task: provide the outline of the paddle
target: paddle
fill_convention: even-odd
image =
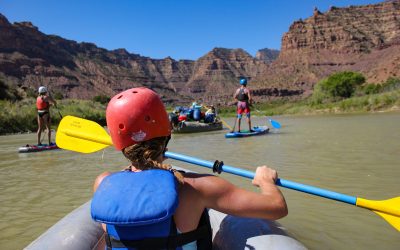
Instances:
[[[232,133],[235,132],[236,122],[237,122],[237,118],[235,115],[234,121],[234,125],[232,129],[231,130]]]
[[[268,119],[272,126],[276,129],[280,129],[281,127],[280,123],[276,121],[269,118]],[[254,108],[258,113],[262,113],[262,112],[255,108]]]
[[[42,142],[45,136],[48,132],[48,130],[46,129],[44,129],[41,131],[42,135],[41,137],[38,145],[40,145]]]
[[[54,107],[56,108],[59,115],[61,119],[64,117],[62,116],[56,103],[55,104],[55,100],[53,98],[54,102]],[[51,92],[49,90],[49,95],[52,99],[53,97],[51,96]]]
[[[302,192],[345,203],[368,209],[376,213],[382,217],[391,225],[400,231],[400,197],[379,201],[363,199],[364,198],[355,197],[339,193],[316,187],[278,178],[276,185]],[[188,156],[171,152],[166,152],[165,156],[169,158],[213,169],[213,171],[218,173],[225,172],[251,179],[254,179],[254,173],[246,170],[244,170],[226,165],[219,161],[212,162]]]
[[[92,153],[112,145],[111,139],[103,127],[95,122],[71,116],[67,116],[62,119],[59,125],[57,132],[56,141],[57,145],[61,148],[83,153]],[[282,179],[278,179],[276,184],[283,187],[333,200],[340,201],[349,204],[368,209],[378,214],[391,225],[400,231],[400,197],[379,201],[365,199],[351,196],[308,185],[298,183]],[[166,152],[165,156],[169,158],[209,168],[218,173],[225,172],[251,179],[253,179],[255,173],[226,165],[219,161],[212,162],[171,152]]]
[[[270,122],[273,127],[277,129],[280,129],[281,127],[280,123],[277,122],[277,121],[270,119],[269,120]]]
[[[88,120],[72,116],[66,115],[60,122],[56,134],[56,142],[57,146],[61,148],[79,152],[84,153],[91,153],[95,152],[112,145],[111,139],[105,129],[95,122]]]
[[[232,132],[233,130],[233,128],[226,123],[220,116],[219,118],[225,126],[231,130]]]
[[[63,117],[59,110],[59,109],[56,104],[54,105],[57,110],[59,115],[62,120],[63,118]]]

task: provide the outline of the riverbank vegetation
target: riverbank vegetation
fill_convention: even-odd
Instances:
[[[27,98],[19,101],[0,100],[0,108],[2,111],[0,114],[0,134],[17,133],[32,132],[36,132],[37,128],[37,120],[36,99],[32,98]],[[57,100],[57,106],[51,108],[51,119],[52,127],[55,128],[63,116],[67,115],[71,115],[95,121],[103,125],[106,125],[105,114],[106,104],[90,100],[84,100],[66,99],[64,100]]]
[[[292,101],[288,99],[281,99],[267,103],[253,104],[252,112],[255,116],[260,114],[269,116],[278,115],[287,115],[302,114],[304,115],[330,113],[355,113],[383,111],[400,110],[400,78],[389,78],[384,83],[378,84],[370,83],[366,85],[364,75],[356,72],[338,72],[322,80],[315,85],[313,93],[309,98],[298,101]],[[235,107],[229,107],[220,110],[219,114],[222,116],[235,116]]]
[[[313,95],[306,99],[299,101],[292,101],[283,99],[274,101],[267,103],[254,104],[251,112],[255,115],[265,115],[269,116],[278,115],[338,113],[355,113],[400,110],[400,78],[389,78],[386,82],[379,84],[366,84],[364,76],[362,74],[354,72],[338,72],[322,80],[315,85]],[[34,96],[28,96],[24,98],[3,98],[6,96],[11,96],[15,90],[9,90],[0,93],[3,100],[0,100],[0,134],[32,132],[37,130],[35,100]],[[53,127],[56,127],[60,120],[62,115],[72,115],[95,121],[102,125],[106,125],[105,118],[105,109],[110,97],[104,96],[98,96],[90,100],[79,100],[67,99],[59,100],[63,95],[53,97],[58,97],[57,106],[52,108],[52,121]],[[235,116],[235,106],[219,108],[218,112],[221,117]],[[169,111],[174,107],[167,107]]]

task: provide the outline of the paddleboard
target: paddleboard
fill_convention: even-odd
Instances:
[[[27,145],[20,147],[18,150],[19,153],[24,153],[37,152],[50,150],[59,149],[59,147],[55,144],[47,145],[49,144],[35,145],[31,145],[27,144]]]
[[[268,126],[257,126],[253,127],[253,132],[248,131],[236,132],[230,132],[226,134],[225,135],[226,138],[234,138],[243,137],[254,136],[268,133],[269,131],[269,130]]]

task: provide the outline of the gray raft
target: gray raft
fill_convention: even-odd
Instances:
[[[209,210],[210,220],[213,232],[213,249],[227,250],[260,249],[274,249],[297,250],[307,249],[304,245],[289,235],[285,229],[275,221],[271,221],[259,219],[253,219],[237,217],[224,214],[214,210]],[[92,221],[90,214],[90,201],[89,201],[69,214],[54,225],[24,249],[29,250],[51,250],[55,249],[60,250],[74,250],[105,249],[104,232],[99,223]]]
[[[187,133],[204,132],[211,131],[220,130],[224,129],[221,121],[217,121],[213,123],[191,122],[185,121],[182,122],[180,122],[175,126],[173,128],[173,132],[176,133]]]

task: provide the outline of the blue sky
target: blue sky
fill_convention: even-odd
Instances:
[[[324,13],[331,6],[343,7],[351,5],[360,5],[378,3],[384,0],[244,0],[97,0],[0,0],[0,13],[6,16],[10,22],[30,21],[44,33],[58,35],[64,38],[81,42],[90,42],[109,50],[123,48],[132,53],[159,59],[169,56],[177,60],[182,59],[197,59],[216,47],[231,48],[242,48],[254,56],[257,50],[264,48],[280,49],[282,35],[287,32],[291,23],[301,18],[305,19],[312,15],[315,6]]]

